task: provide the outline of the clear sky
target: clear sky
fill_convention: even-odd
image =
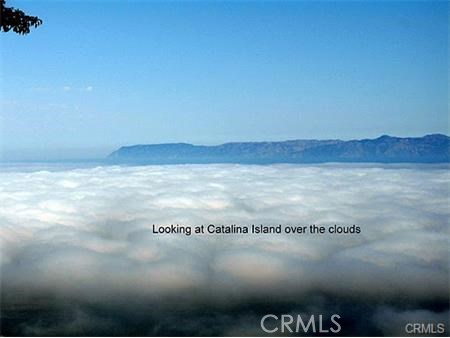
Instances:
[[[198,144],[217,144],[230,141],[254,141],[311,138],[371,138],[386,134],[398,136],[420,136],[431,133],[448,133],[448,26],[449,6],[447,2],[195,2],[107,1],[21,1],[8,0],[7,4],[43,18],[43,25],[26,36],[0,32],[1,64],[1,143],[4,159],[102,156],[122,145],[171,142],[188,142]]]

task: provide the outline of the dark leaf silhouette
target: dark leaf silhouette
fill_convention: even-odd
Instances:
[[[0,0],[0,8],[1,12],[0,23],[0,30],[7,32],[11,30],[19,34],[24,35],[30,33],[30,27],[34,26],[36,28],[42,24],[42,20],[35,16],[30,16],[26,14],[21,10],[10,7],[5,7],[6,0]]]

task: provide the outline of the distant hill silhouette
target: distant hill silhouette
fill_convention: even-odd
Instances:
[[[436,163],[449,162],[450,157],[449,144],[449,137],[441,134],[433,134],[422,137],[393,137],[385,135],[375,139],[368,139],[344,141],[340,140],[294,140],[278,142],[236,142],[213,146],[194,145],[185,143],[154,144],[146,145],[136,145],[122,147],[109,155],[108,159],[114,162],[131,162],[163,164],[182,163],[308,163],[335,162],[371,162],[394,163],[401,162],[424,163]]]

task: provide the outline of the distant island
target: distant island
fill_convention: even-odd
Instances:
[[[450,162],[449,136],[441,134],[433,134],[420,137],[395,137],[384,135],[375,139],[366,139],[345,141],[341,140],[293,140],[277,142],[233,142],[214,146],[194,145],[186,143],[173,143],[124,146],[109,155],[107,160],[120,163],[176,164],[191,163],[234,163],[257,164],[282,163],[309,163],[342,162],[421,163],[437,163]]]

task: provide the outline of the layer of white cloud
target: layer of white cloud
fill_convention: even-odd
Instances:
[[[38,293],[102,303],[130,297],[158,300],[184,294],[192,304],[207,302],[214,305],[238,304],[254,297],[273,297],[286,300],[311,294],[323,294],[355,301],[396,304],[407,298],[408,306],[420,311],[420,303],[448,301],[449,279],[448,185],[450,174],[446,169],[383,168],[279,165],[268,166],[218,165],[182,165],[129,167],[111,166],[72,170],[19,172],[14,170],[0,174],[0,218],[2,287],[17,301],[29,302],[28,294]],[[152,224],[173,224],[189,225],[209,224],[322,225],[359,225],[363,232],[358,235],[256,235],[216,236],[152,235]],[[386,326],[391,333],[399,329]],[[402,311],[390,310],[393,315]],[[377,311],[377,318],[384,316]],[[22,298],[13,295],[20,292]]]

